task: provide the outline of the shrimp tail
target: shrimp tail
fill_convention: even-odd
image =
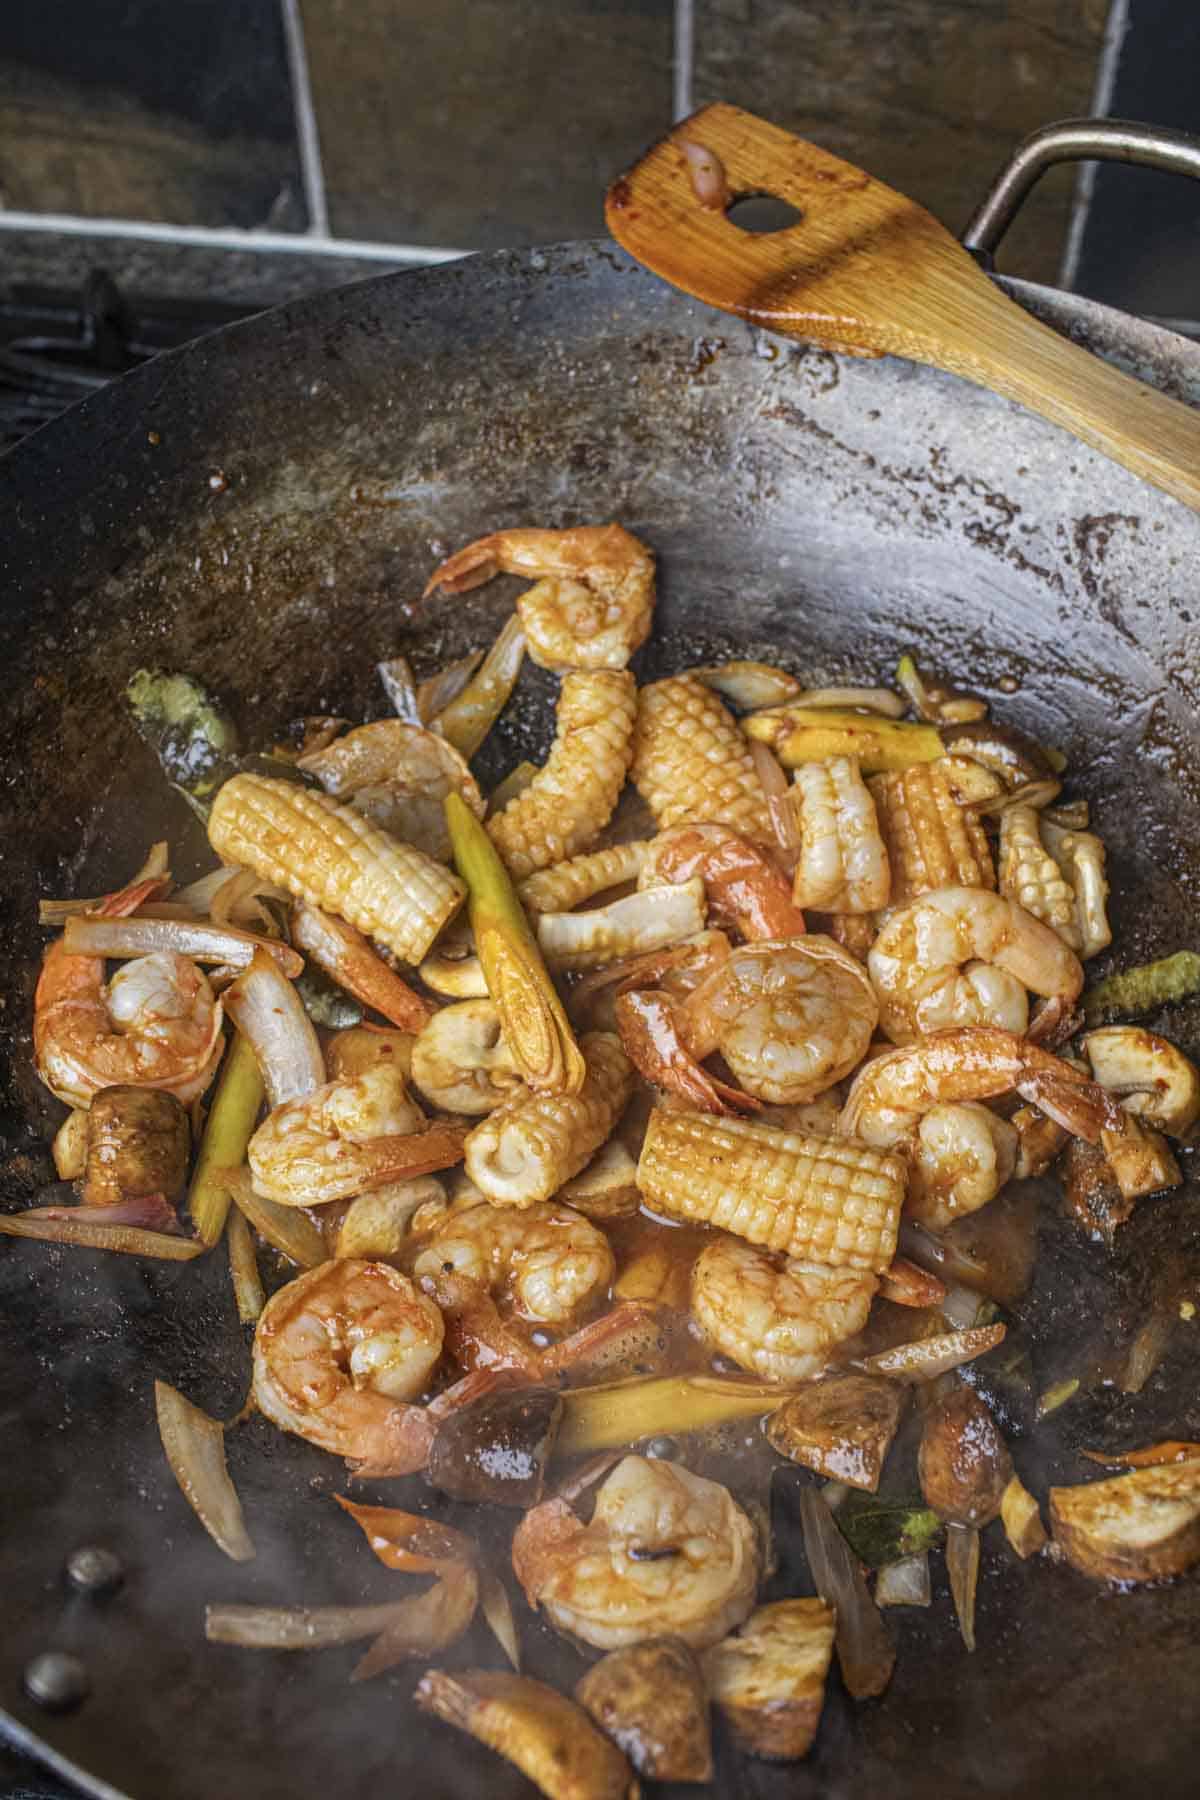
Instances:
[[[499,571],[499,561],[493,537],[483,537],[443,561],[433,573],[423,590],[422,599],[428,598],[439,588],[451,594],[465,593],[492,580]]]
[[[675,1094],[699,1110],[723,1115],[761,1110],[762,1102],[711,1075],[689,1052],[682,1041],[676,1016],[667,995],[651,991],[633,991],[620,994],[614,1010],[624,1050],[637,1069],[648,1081]]]
[[[628,1301],[619,1304],[601,1317],[584,1326],[542,1353],[539,1360],[542,1379],[567,1374],[593,1373],[639,1362],[658,1359],[664,1344],[662,1321],[656,1309],[639,1302]]]

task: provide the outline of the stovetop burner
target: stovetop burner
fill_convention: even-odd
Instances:
[[[217,300],[152,300],[124,296],[110,275],[99,268],[88,276],[81,293],[14,286],[0,303],[0,451],[11,449],[21,439],[112,379],[156,355],[251,314],[255,308]]]

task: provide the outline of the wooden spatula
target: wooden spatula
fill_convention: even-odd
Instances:
[[[743,110],[715,103],[680,124],[609,190],[605,213],[613,237],[641,263],[696,298],[769,329],[852,351],[895,354],[952,372],[1026,405],[1189,506],[1200,510],[1200,415],[1108,365],[1050,330],[1006,298],[958,243],[925,209],[849,163]],[[743,231],[725,215],[727,206],[743,196],[773,194],[799,210],[800,222],[768,234]]]

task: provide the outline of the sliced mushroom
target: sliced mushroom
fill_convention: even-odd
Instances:
[[[522,1082],[514,1057],[502,1033],[499,1010],[490,999],[474,999],[441,1008],[417,1036],[412,1051],[412,1080],[423,1095],[434,1105],[456,1113],[478,1116],[494,1110]]]
[[[351,1200],[337,1227],[334,1254],[337,1259],[358,1258],[370,1259],[398,1255],[409,1235],[414,1217],[422,1207],[446,1205],[444,1190],[435,1177],[431,1175],[406,1181],[399,1181],[363,1194]]]
[[[187,1113],[174,1096],[162,1090],[131,1085],[106,1087],[94,1096],[88,1115],[87,1151],[82,1198],[86,1206],[112,1206],[158,1194],[170,1201],[180,1192],[186,1179],[191,1143]]]
[[[614,1138],[602,1148],[581,1173],[568,1182],[560,1189],[556,1199],[575,1208],[594,1220],[604,1221],[630,1216],[638,1211],[641,1196],[636,1184],[636,1160],[621,1141]]]
[[[328,1080],[352,1080],[383,1064],[394,1064],[407,1081],[410,1075],[414,1035],[402,1030],[355,1026],[338,1031],[325,1043],[324,1058]]]
[[[1008,1448],[986,1405],[971,1388],[961,1384],[931,1409],[926,1418],[919,1453],[920,1488],[928,1505],[949,1523],[980,1528],[999,1514],[1003,1496],[1013,1471]]]
[[[1073,1137],[1068,1143],[1056,1170],[1062,1180],[1065,1208],[1090,1235],[1111,1242],[1114,1230],[1132,1214],[1134,1200],[1124,1198],[1106,1157],[1100,1147]]]
[[[819,1723],[836,1628],[834,1610],[818,1597],[787,1600],[758,1608],[737,1632],[706,1654],[705,1669],[712,1698],[724,1715],[739,1745],[751,1754],[775,1761],[799,1760],[809,1751]]]
[[[1026,1104],[1017,1108],[1011,1115],[1009,1122],[1016,1132],[1018,1140],[1017,1156],[1013,1176],[1018,1181],[1036,1178],[1048,1171],[1071,1138],[1064,1127],[1033,1105]]]
[[[788,1400],[766,1420],[766,1436],[778,1454],[830,1478],[874,1493],[906,1401],[905,1389],[899,1384],[880,1377],[849,1374],[832,1377],[809,1386]]]
[[[712,1781],[713,1769],[708,1695],[699,1659],[687,1645],[676,1638],[656,1638],[609,1653],[590,1669],[576,1685],[575,1696],[599,1726],[625,1754],[638,1773],[652,1781],[702,1783]]]
[[[431,1669],[426,1672],[414,1693],[418,1707],[461,1729],[511,1761],[551,1800],[636,1800],[640,1789],[624,1756],[593,1724],[581,1707],[541,1682],[506,1672],[475,1670],[449,1673]]]
[[[88,1112],[82,1109],[72,1109],[54,1137],[52,1148],[52,1154],[56,1172],[60,1180],[73,1181],[83,1176],[86,1163],[88,1135]]]
[[[1010,1546],[1022,1560],[1041,1551],[1048,1541],[1037,1501],[1014,1473],[1008,1483],[1001,1500],[1001,1518]]]
[[[1200,1559],[1200,1458],[1181,1463],[1138,1470],[1102,1481],[1050,1489],[1049,1502],[1052,1535],[1072,1565],[1085,1574],[1101,1580],[1141,1582],[1179,1575]]]
[[[1200,1071],[1177,1047],[1155,1034],[1135,1026],[1112,1026],[1092,1031],[1082,1041],[1095,1081],[1121,1098],[1123,1107],[1145,1125],[1178,1138],[1184,1136],[1200,1116]]]
[[[450,999],[487,998],[488,992],[487,984],[470,933],[461,924],[456,924],[444,933],[433,950],[418,967],[421,980],[434,992]]]
[[[1157,1131],[1145,1129],[1131,1116],[1123,1132],[1102,1131],[1100,1143],[1111,1173],[1124,1200],[1129,1202],[1182,1184],[1181,1171],[1163,1136]]]
[[[438,1427],[428,1457],[425,1474],[431,1485],[453,1498],[470,1502],[518,1507],[527,1510],[537,1505],[542,1495],[546,1468],[564,1411],[562,1395],[555,1389],[530,1386],[517,1389],[500,1388],[446,1417]]]

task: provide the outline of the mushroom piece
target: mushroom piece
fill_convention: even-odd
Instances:
[[[1014,1472],[1006,1444],[988,1408],[973,1390],[961,1384],[931,1409],[926,1418],[918,1459],[921,1490],[928,1505],[947,1522],[969,1527],[981,1527],[999,1515],[1005,1490]]]
[[[1001,1516],[1005,1532],[1011,1547],[1020,1558],[1024,1559],[1041,1551],[1048,1541],[1036,1499],[1025,1487],[1018,1476],[1014,1474],[1008,1482],[1001,1500]]]
[[[546,1469],[564,1411],[564,1400],[556,1389],[528,1386],[517,1389],[501,1388],[446,1416],[437,1430],[427,1458],[426,1476],[431,1485],[454,1499],[528,1509],[537,1505],[542,1496]]]
[[[1180,1575],[1200,1558],[1200,1457],[1182,1463],[1144,1468],[1101,1481],[1050,1489],[1049,1502],[1052,1535],[1072,1565],[1082,1573],[1100,1580],[1142,1582]]]
[[[433,992],[451,999],[475,999],[488,997],[488,987],[471,935],[457,920],[440,938],[436,946],[419,966],[418,972],[422,980]]]
[[[605,1221],[630,1216],[639,1210],[640,1195],[636,1182],[636,1161],[622,1142],[614,1138],[601,1148],[581,1173],[570,1180],[559,1190],[556,1200],[569,1205],[594,1220]]]
[[[1179,1049],[1155,1034],[1135,1026],[1112,1026],[1089,1032],[1082,1041],[1095,1081],[1121,1099],[1123,1107],[1145,1125],[1175,1137],[1182,1137],[1200,1116],[1200,1071]]]
[[[505,1672],[470,1670],[452,1674],[432,1669],[427,1671],[415,1690],[416,1705],[464,1731],[511,1761],[551,1800],[636,1800],[640,1788],[623,1754],[594,1725],[580,1706],[539,1681]]]
[[[498,1007],[489,999],[474,999],[441,1008],[417,1036],[412,1050],[412,1080],[426,1099],[436,1106],[455,1113],[477,1116],[491,1112],[515,1089],[522,1085],[515,1059],[503,1035]]]
[[[86,1206],[116,1206],[131,1200],[160,1195],[168,1202],[180,1192],[186,1179],[191,1143],[187,1113],[174,1095],[155,1088],[117,1085],[100,1090],[93,1098],[88,1115],[87,1149],[82,1198]]]
[[[82,1109],[72,1109],[55,1135],[52,1146],[52,1155],[57,1175],[61,1181],[73,1181],[82,1177],[85,1171],[88,1139],[88,1112]]]
[[[414,1034],[398,1029],[355,1026],[337,1031],[325,1044],[324,1057],[327,1077],[330,1081],[354,1079],[383,1064],[395,1065],[406,1080],[410,1077]]]
[[[706,1654],[705,1670],[713,1700],[724,1715],[738,1744],[752,1755],[776,1761],[798,1760],[809,1751],[819,1723],[835,1635],[835,1611],[819,1597],[787,1600],[758,1608],[737,1632]]]
[[[372,1259],[398,1255],[408,1237],[414,1217],[422,1207],[431,1205],[445,1207],[445,1192],[437,1179],[431,1175],[395,1182],[363,1194],[351,1200],[337,1227],[334,1254],[337,1259],[353,1258]]]
[[[706,1783],[713,1779],[713,1766],[708,1696],[700,1663],[691,1649],[678,1638],[653,1638],[609,1653],[593,1666],[576,1685],[574,1696],[627,1757],[639,1774],[652,1781]]]
[[[766,1422],[766,1435],[773,1448],[781,1455],[824,1476],[872,1492],[877,1489],[884,1462],[906,1402],[906,1391],[900,1384],[881,1377],[847,1374],[819,1381],[788,1399]]]

